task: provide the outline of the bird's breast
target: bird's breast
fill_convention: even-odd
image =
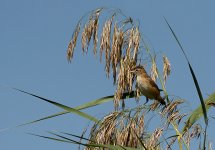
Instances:
[[[149,84],[148,86],[147,81],[138,76],[137,79],[137,84],[140,89],[145,90],[149,89]]]
[[[153,89],[150,84],[148,80],[144,78],[140,77],[137,76],[137,82],[136,80],[138,88],[142,94],[149,98],[150,99],[154,99],[154,94]]]

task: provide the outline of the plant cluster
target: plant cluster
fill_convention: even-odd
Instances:
[[[114,95],[103,97],[89,102],[77,107],[73,108],[59,103],[25,91],[14,88],[13,89],[19,91],[47,102],[64,110],[64,111],[29,122],[18,126],[27,125],[69,113],[74,113],[91,121],[95,124],[89,129],[88,127],[89,135],[85,135],[86,131],[85,129],[81,136],[63,132],[48,132],[51,137],[34,134],[33,135],[58,141],[81,145],[87,150],[94,149],[108,149],[119,150],[123,149],[130,150],[142,149],[147,150],[160,150],[164,149],[171,150],[178,146],[180,150],[185,149],[189,150],[191,144],[194,139],[198,139],[200,149],[206,149],[206,143],[208,119],[207,112],[210,107],[215,105],[215,92],[204,101],[195,74],[183,48],[173,30],[167,21],[166,22],[169,28],[186,58],[190,71],[200,99],[201,105],[192,112],[185,112],[184,107],[186,101],[179,98],[169,96],[165,87],[167,79],[171,72],[171,65],[169,60],[164,54],[162,57],[163,62],[162,75],[159,71],[156,55],[152,53],[149,47],[145,41],[139,27],[139,21],[134,21],[131,17],[127,17],[119,10],[103,8],[99,8],[88,13],[79,20],[69,43],[67,51],[67,58],[70,62],[74,56],[74,51],[78,41],[78,36],[81,35],[82,54],[87,54],[88,50],[92,48],[91,43],[93,44],[93,52],[96,56],[99,49],[100,57],[100,61],[105,60],[105,66],[106,76],[109,78],[112,73],[113,83],[116,87]],[[131,69],[137,65],[150,66],[150,73],[151,79],[155,81],[159,80],[161,86],[167,102],[165,106],[162,107],[156,102],[150,105],[138,103],[134,108],[125,107],[125,99],[133,98],[138,99],[142,96],[138,88],[135,84],[136,82],[135,75],[131,73]],[[88,114],[81,111],[81,110],[99,105],[110,101],[114,101],[114,110],[106,115],[102,118],[98,119]],[[99,32],[101,15],[108,11],[107,20],[106,18]],[[197,122],[204,115],[205,125],[204,130],[202,125]],[[151,59],[147,63],[143,63],[147,58]],[[155,117],[156,123],[152,122]],[[211,149],[210,142],[208,148]],[[121,101],[122,107],[119,107]],[[80,140],[73,140],[77,138]]]

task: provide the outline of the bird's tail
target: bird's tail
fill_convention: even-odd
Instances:
[[[157,99],[162,105],[166,105],[166,103],[164,99],[164,97],[163,99],[160,95]]]

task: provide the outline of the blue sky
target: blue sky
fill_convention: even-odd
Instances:
[[[105,76],[104,67],[92,54],[82,56],[80,42],[76,49],[74,59],[70,65],[66,59],[66,50],[73,31],[77,22],[82,15],[91,10],[102,6],[114,8],[120,8],[126,15],[140,20],[141,25],[141,29],[149,42],[152,49],[159,54],[165,54],[169,57],[172,67],[172,73],[170,78],[167,83],[167,89],[170,94],[178,96],[186,100],[188,112],[194,109],[199,105],[199,100],[188,68],[185,60],[178,46],[163,19],[165,16],[176,32],[185,49],[197,76],[204,98],[214,92],[214,80],[215,72],[213,68],[214,62],[215,50],[214,52],[215,18],[214,1],[202,1],[190,0],[172,1],[168,0],[160,1],[153,0],[149,1],[127,0],[122,1],[110,0],[93,0],[89,1],[85,0],[73,1],[66,0],[62,1],[54,0],[39,0],[35,1],[31,0],[0,0],[0,66],[1,70],[0,79],[0,84],[8,86],[15,87],[28,91],[73,107],[80,105],[94,99],[104,96],[113,94],[115,88],[112,84],[112,80],[108,80]],[[42,139],[25,134],[30,132],[47,135],[46,131],[55,130],[68,132],[78,134],[90,123],[84,119],[74,115],[70,114],[64,116],[20,128],[13,129],[5,132],[0,133],[0,148],[5,150],[22,149],[50,149],[54,150],[63,149],[76,149],[78,146]],[[30,121],[61,111],[60,109],[24,94],[9,89],[2,86],[0,88],[0,129],[17,125],[25,122]],[[109,111],[113,109],[112,103],[110,103],[85,111],[97,117],[104,115]],[[210,124],[209,129],[209,140],[215,144],[214,138],[215,133]],[[212,109],[209,116],[213,116],[214,111]],[[214,122],[211,118],[209,123],[213,124]]]

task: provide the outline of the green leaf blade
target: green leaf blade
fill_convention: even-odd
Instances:
[[[182,46],[182,45],[176,35],[174,31],[166,19],[164,18],[166,23],[167,23],[168,26],[174,37],[183,53],[187,61],[192,77],[197,91],[198,95],[200,99],[200,101],[204,115],[204,118],[206,126],[208,125],[208,119],[207,114],[206,107],[204,103],[203,96],[202,98],[202,93],[200,89],[200,87],[198,83],[198,81],[196,77],[192,67],[186,54]]]
[[[191,128],[191,126],[203,116],[203,113],[201,105],[195,109],[190,115],[187,120],[184,127],[183,128],[182,132],[184,133],[186,130]],[[206,111],[208,111],[211,107],[213,105],[208,105],[211,103],[215,103],[215,92],[209,96],[204,102],[206,106]]]
[[[82,117],[90,120],[97,123],[99,122],[99,120],[91,116],[86,113],[80,111],[74,108],[72,108],[62,104],[49,100],[36,95],[22,90],[16,89],[17,90],[23,93],[39,98],[39,99],[47,102],[56,106],[69,112],[72,113],[76,114]]]

